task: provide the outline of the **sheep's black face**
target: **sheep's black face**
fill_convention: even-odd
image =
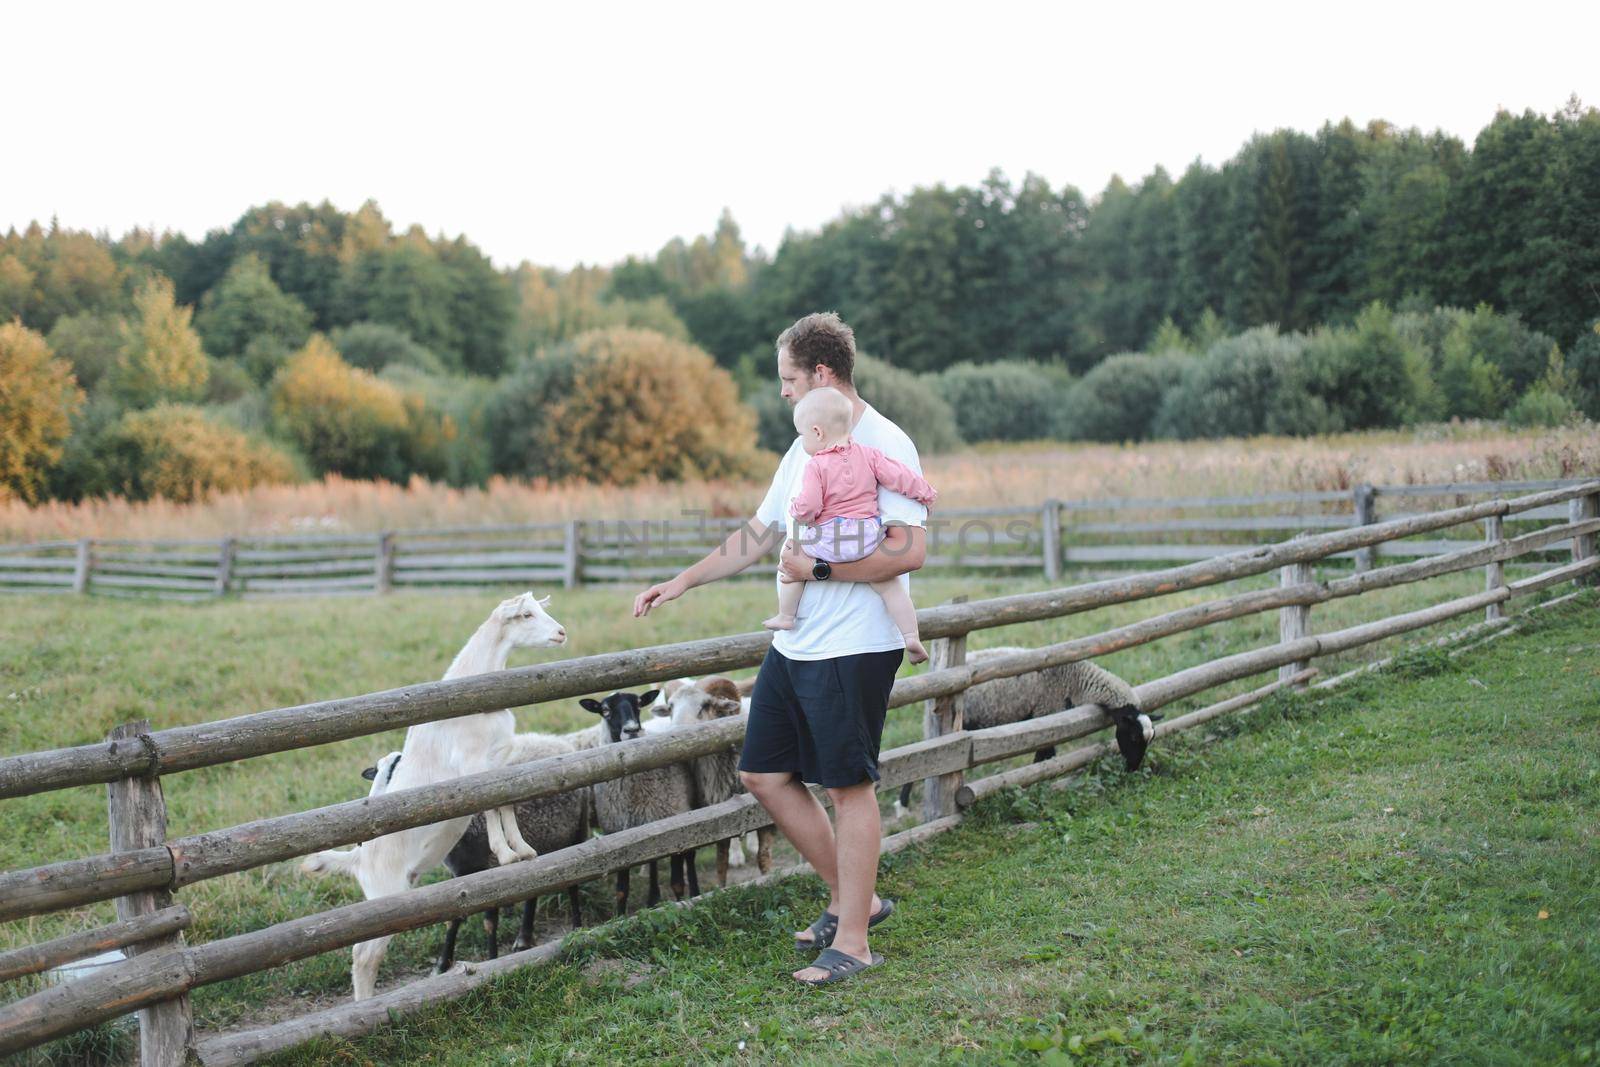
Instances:
[[[1154,721],[1161,719],[1160,715],[1151,716],[1141,713],[1137,707],[1129,705],[1109,710],[1108,714],[1114,720],[1118,749],[1124,759],[1126,768],[1130,772],[1139,769],[1150,741],[1154,735]]]
[[[642,733],[640,709],[649,705],[656,699],[659,691],[652,690],[641,694],[620,692],[612,694],[600,702],[586,697],[579,702],[585,709],[602,716],[613,743],[637,737]]]

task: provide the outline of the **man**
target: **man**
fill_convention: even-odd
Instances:
[[[780,562],[779,581],[806,582],[795,629],[777,632],[756,680],[740,768],[742,781],[831,890],[830,902],[821,919],[795,936],[797,948],[824,948],[815,965],[793,973],[797,980],[818,985],[840,980],[882,961],[868,946],[868,926],[888,917],[893,905],[874,894],[882,826],[874,786],[887,700],[904,653],[904,639],[868,583],[897,577],[904,584],[925,559],[925,507],[880,486],[878,506],[886,527],[883,545],[865,560],[829,565],[786,543]],[[915,447],[901,430],[860,398],[853,383],[855,352],[853,332],[835,313],[809,314],[782,333],[776,345],[783,398],[792,406],[811,389],[830,386],[850,398],[854,414],[852,437],[921,472]],[[635,599],[635,618],[695,587],[741,572],[764,555],[799,490],[807,457],[798,438],[785,456],[755,517],[721,546],[671,580],[651,587]],[[832,800],[837,828],[802,782],[821,783]]]

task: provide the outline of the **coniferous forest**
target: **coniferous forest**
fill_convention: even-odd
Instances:
[[[30,501],[104,495],[193,499],[213,491],[324,475],[479,484],[493,476],[610,481],[744,476],[793,436],[773,382],[773,338],[800,313],[835,308],[853,325],[865,355],[858,376],[863,393],[933,451],[981,440],[1051,438],[1107,441],[1375,429],[1461,417],[1546,425],[1600,415],[1600,112],[1572,100],[1554,114],[1496,114],[1472,141],[1375,122],[1257,135],[1224,163],[1112,182],[1097,194],[995,171],[975,185],[920,187],[841,214],[815,232],[789,232],[775,250],[748,248],[730,212],[707,235],[671,241],[652,257],[563,271],[530,264],[500,269],[466,238],[396,230],[372,201],[348,213],[328,204],[260,204],[202,239],[136,229],[116,238],[46,221],[0,237],[0,493]]]

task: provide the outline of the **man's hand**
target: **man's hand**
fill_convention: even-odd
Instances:
[[[681,575],[670,580],[653,586],[637,596],[634,605],[634,618],[647,616],[651,608],[678,598],[690,588]]]
[[[794,539],[786,541],[781,554],[778,572],[780,581],[786,583],[806,582],[813,580],[813,571],[814,559],[799,548]]]

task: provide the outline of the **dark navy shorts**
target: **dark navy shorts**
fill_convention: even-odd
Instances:
[[[770,648],[760,668],[751,697],[751,705],[739,770],[760,773],[796,772],[802,781],[839,789],[879,779],[878,759],[887,703],[904,651],[899,649],[818,660],[791,659]]]

